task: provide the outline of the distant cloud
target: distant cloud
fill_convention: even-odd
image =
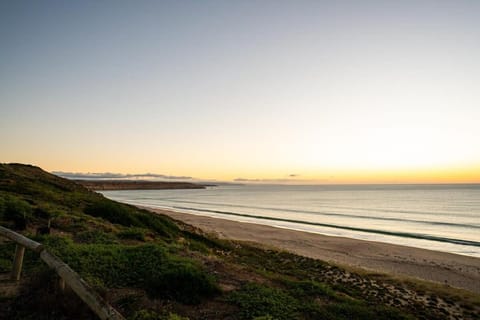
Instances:
[[[174,176],[159,174],[150,173],[138,174],[126,174],[105,172],[103,173],[87,173],[71,172],[53,171],[52,173],[58,176],[68,179],[91,180],[100,179],[98,180],[115,179],[148,179],[153,180],[157,179],[162,180],[190,180],[194,178],[187,176]]]

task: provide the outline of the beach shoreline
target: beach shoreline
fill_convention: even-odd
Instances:
[[[199,228],[208,233],[212,233],[220,238],[252,242],[289,251],[300,255],[325,261],[330,263],[363,269],[368,271],[415,278],[435,282],[447,286],[464,289],[480,295],[480,258],[386,243],[323,235],[319,234],[281,228],[259,224],[240,222],[230,220],[149,207],[139,206],[152,212],[166,215],[172,218]]]

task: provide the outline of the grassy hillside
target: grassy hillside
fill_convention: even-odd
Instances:
[[[129,319],[332,319],[443,319],[453,317],[474,319],[480,310],[479,297],[467,292],[417,282],[394,280],[383,275],[354,272],[316,260],[244,243],[220,240],[183,223],[130,206],[112,201],[73,182],[52,175],[36,167],[18,164],[0,164],[0,219],[2,225],[17,230],[42,243],[72,267],[108,301]],[[94,317],[73,294],[60,295],[55,287],[55,277],[33,253],[27,253],[24,269],[25,289],[15,298],[0,297],[0,319],[86,319]],[[8,272],[11,267],[14,244],[0,239],[0,272]]]

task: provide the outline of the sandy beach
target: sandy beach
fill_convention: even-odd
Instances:
[[[334,237],[255,224],[239,222],[216,218],[150,208],[145,208],[151,211],[161,213],[194,226],[198,227],[206,232],[215,234],[221,238],[255,242],[293,252],[297,254],[330,262],[339,265],[346,265],[373,271],[417,278],[436,282],[446,285],[464,289],[480,294],[480,258],[471,257],[397,245],[338,237]]]

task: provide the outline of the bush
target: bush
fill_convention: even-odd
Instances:
[[[49,210],[48,210],[43,207],[36,207],[33,213],[35,217],[45,219],[49,219],[53,216],[52,215]]]
[[[219,291],[214,279],[205,272],[202,267],[192,260],[185,258],[173,257],[163,246],[150,244],[136,246],[96,244],[74,244],[71,240],[55,237],[45,237],[43,243],[47,246],[74,270],[78,272],[84,277],[101,279],[106,286],[113,287],[126,287],[130,286],[144,288],[151,297],[164,297],[184,303],[198,303],[202,297],[211,296]]]
[[[314,281],[292,281],[284,280],[282,284],[286,285],[291,295],[298,298],[304,298],[311,299],[315,297],[328,298],[334,300],[339,300],[339,299],[332,288],[325,284]]]
[[[412,317],[408,316],[396,309],[390,307],[366,305],[366,304],[351,301],[351,302],[338,303],[327,305],[325,308],[326,313],[322,316],[327,319],[363,319],[368,320],[372,319],[387,320],[403,320],[412,319]]]
[[[75,240],[82,243],[99,244],[113,244],[117,243],[116,239],[115,238],[112,234],[107,233],[97,230],[90,230],[88,231],[80,232],[75,236]]]
[[[85,208],[85,213],[90,215],[103,218],[113,223],[114,223],[126,226],[138,226],[139,222],[126,206],[115,202],[104,199],[92,203]]]
[[[179,230],[175,223],[167,218],[142,210],[137,209],[123,204],[117,203],[107,199],[101,199],[86,206],[85,213],[93,216],[100,217],[113,223],[119,224],[128,227],[134,227],[145,228],[153,230],[159,234],[166,237],[172,237],[179,232]]]
[[[184,230],[183,233],[184,236],[189,239],[193,241],[190,242],[196,242],[200,245],[202,244],[207,247],[214,248],[222,250],[232,250],[233,246],[226,240],[224,240],[220,239],[213,235],[209,236],[205,236],[192,231]]]
[[[15,249],[11,246],[13,245],[8,245],[2,244],[0,247],[0,272],[3,273],[10,272],[12,269],[13,253]]]
[[[102,280],[96,277],[90,276],[88,276],[83,279],[90,285],[91,289],[92,288],[101,296],[104,298],[106,297],[108,289],[105,285]]]
[[[239,316],[240,314],[241,319],[251,319],[257,317],[273,317],[274,319],[285,320],[296,318],[299,303],[296,299],[281,290],[264,286],[254,283],[249,283],[239,290],[231,293],[228,300],[240,307]]]
[[[145,310],[141,310],[137,312],[129,319],[132,320],[188,320],[188,318],[187,317],[183,317],[176,314],[171,313],[165,314],[159,314],[153,311]]]
[[[0,195],[0,220],[3,220],[4,218],[4,216],[6,205],[4,196],[1,193]]]
[[[178,260],[172,262],[168,265],[164,266],[162,272],[155,274],[148,280],[147,293],[152,298],[160,297],[175,300],[187,304],[198,304],[203,297],[209,297],[219,292],[218,288],[212,277],[208,275],[196,265],[186,261]]]
[[[126,229],[121,231],[117,234],[118,237],[122,239],[128,239],[132,240],[145,241],[145,230],[143,229],[131,227],[131,228]]]
[[[157,313],[153,311],[145,310],[141,310],[136,312],[135,313],[130,319],[131,320],[161,320],[160,315]]]
[[[163,236],[171,238],[179,232],[178,226],[168,218],[148,212],[142,210],[142,211],[138,212],[136,217],[140,223],[136,226],[151,229]]]
[[[22,199],[16,197],[8,196],[4,201],[3,215],[4,219],[13,221],[16,229],[21,230],[27,229],[26,228],[28,221],[32,218],[32,214],[33,210],[30,204]]]

